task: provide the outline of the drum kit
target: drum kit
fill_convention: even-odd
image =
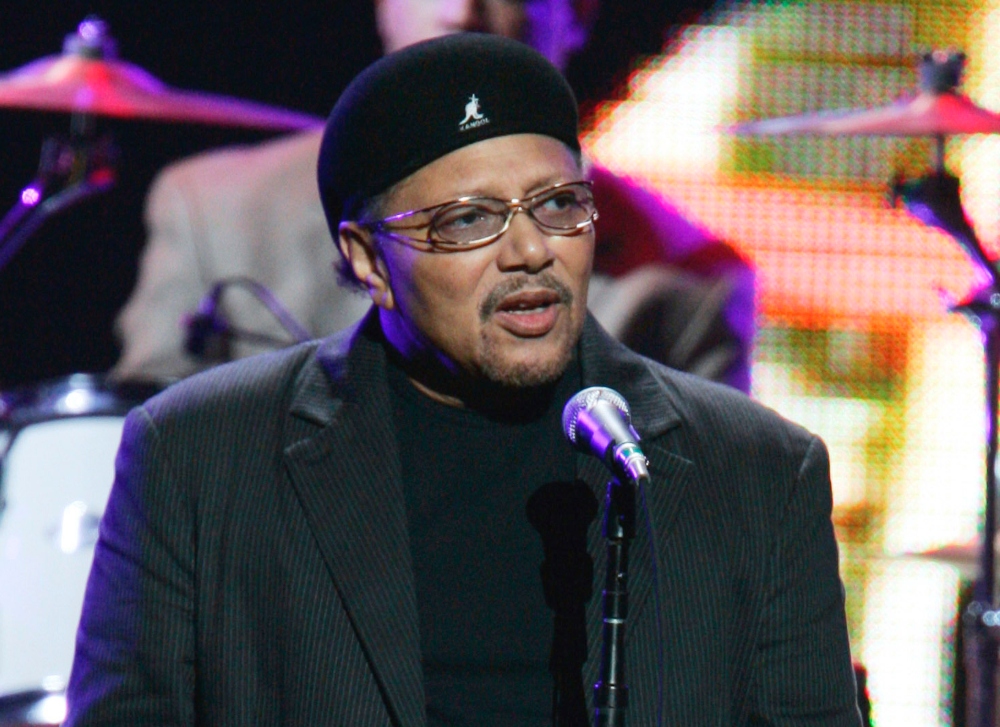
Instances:
[[[1000,609],[997,605],[996,576],[997,509],[996,496],[997,426],[1000,355],[1000,269],[986,253],[962,209],[958,179],[947,172],[945,165],[945,138],[954,134],[1000,134],[1000,115],[980,107],[957,91],[966,57],[960,53],[936,52],[924,55],[920,67],[920,90],[916,95],[884,107],[851,111],[818,113],[750,122],[731,127],[731,133],[746,135],[814,134],[830,136],[853,135],[925,136],[935,139],[933,164],[930,173],[921,179],[894,182],[893,195],[916,219],[951,236],[967,254],[985,282],[951,310],[964,314],[980,328],[984,351],[986,382],[986,450],[984,511],[979,543],[950,545],[915,556],[955,566],[974,579],[974,599],[962,615],[966,677],[966,724],[976,727],[997,726],[997,697],[998,647],[1000,643]]]
[[[113,462],[126,411],[155,392],[150,386],[113,383],[100,376],[77,374],[67,378],[0,394],[0,725],[57,725],[65,716],[64,690],[71,666],[76,631],[99,522],[113,479]],[[323,120],[306,114],[227,97],[173,89],[139,67],[116,58],[114,43],[101,19],[85,18],[75,33],[67,37],[61,54],[37,60],[0,77],[0,106],[68,113],[72,117],[69,141],[46,140],[37,177],[23,189],[14,207],[0,221],[0,271],[45,219],[75,202],[106,190],[114,183],[116,154],[108,139],[94,139],[94,117],[102,116],[168,122],[187,122],[280,131],[312,128]]]

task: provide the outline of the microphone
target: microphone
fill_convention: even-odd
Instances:
[[[185,350],[197,358],[211,362],[222,362],[232,360],[231,344],[232,340],[273,347],[284,347],[296,342],[300,343],[310,339],[310,334],[283,306],[267,287],[253,279],[245,276],[236,276],[218,280],[201,300],[196,311],[184,316],[183,323],[186,330]],[[229,322],[220,307],[221,296],[229,287],[239,287],[249,292],[257,302],[265,308],[291,337],[291,341],[282,340],[269,334],[238,328]]]
[[[648,463],[639,445],[640,437],[631,425],[630,407],[621,394],[611,388],[594,386],[584,389],[573,396],[565,405],[562,417],[563,431],[570,443],[583,452],[591,454],[603,461],[616,476],[625,478],[634,483],[649,479]]]
[[[225,287],[224,283],[220,282],[213,285],[208,294],[203,297],[196,311],[185,316],[183,322],[186,330],[185,341],[185,350],[190,354],[198,358],[206,358],[212,355],[206,352],[209,348],[209,341],[218,336],[227,334],[229,330],[227,323],[218,310],[218,306],[221,295]]]

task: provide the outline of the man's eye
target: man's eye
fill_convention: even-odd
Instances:
[[[464,210],[458,211],[446,217],[443,222],[447,225],[459,227],[473,225],[482,221],[485,216],[482,210],[475,208],[470,208]]]
[[[564,210],[576,206],[579,202],[575,194],[571,192],[563,192],[551,196],[541,201],[539,205],[553,211]]]
[[[444,211],[434,220],[434,227],[436,231],[447,239],[449,233],[465,232],[487,228],[493,224],[492,219],[494,215],[487,210],[476,206],[463,206]]]

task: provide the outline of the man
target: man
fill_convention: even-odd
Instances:
[[[587,723],[599,658],[602,609],[594,587],[603,570],[599,512],[608,474],[599,460],[573,451],[559,432],[563,402],[583,386],[616,388],[629,401],[652,477],[640,500],[641,526],[633,544],[625,658],[629,725],[859,725],[833,531],[827,454],[820,440],[731,389],[668,369],[633,353],[610,338],[586,312],[597,212],[579,157],[575,100],[558,71],[525,45],[493,36],[461,33],[409,47],[372,65],[346,89],[327,122],[319,163],[320,197],[347,267],[374,305],[363,321],[343,335],[222,366],[181,382],[129,415],[88,589],[69,689],[69,725],[578,725]],[[473,96],[479,117],[462,122]]]
[[[340,285],[330,273],[335,254],[313,179],[320,138],[319,129],[257,146],[218,151],[169,167],[153,182],[146,209],[149,237],[135,291],[117,319],[116,328],[124,349],[113,371],[115,378],[172,381],[204,368],[209,362],[185,351],[184,315],[194,312],[216,282],[248,277],[264,284],[312,336],[327,335],[355,322],[364,312],[367,302]],[[598,166],[591,170],[595,196],[604,213],[598,231],[595,277],[589,301],[600,322],[615,336],[663,363],[748,390],[753,321],[753,274],[743,258],[650,193]],[[420,40],[464,30],[482,30],[527,41],[560,66],[583,44],[596,12],[597,0],[375,0],[376,24],[386,50],[392,52]],[[232,285],[219,294],[219,311],[235,330],[254,332],[273,342],[292,340],[271,311],[243,286]],[[274,344],[236,338],[220,358],[237,358],[266,350]]]

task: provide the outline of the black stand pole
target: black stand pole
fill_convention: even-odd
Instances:
[[[608,484],[604,533],[607,543],[607,556],[605,584],[603,595],[603,639],[599,681],[595,685],[595,727],[625,727],[628,701],[628,688],[625,682],[624,641],[626,620],[628,615],[628,547],[635,534],[636,485],[627,479],[624,484],[615,479]]]
[[[579,392],[568,401],[563,411],[563,429],[569,441],[576,447],[601,459],[616,477],[608,485],[605,510],[604,535],[607,541],[607,555],[605,585],[603,596],[603,639],[599,679],[595,686],[595,726],[600,727],[624,727],[628,700],[628,689],[625,683],[625,627],[628,614],[628,548],[635,535],[636,513],[636,489],[647,485],[649,480],[648,461],[639,446],[639,435],[632,426],[628,404],[617,391],[601,387],[590,387]]]
[[[961,207],[958,180],[943,170],[939,154],[937,167],[931,175],[915,181],[895,185],[894,196],[902,199],[908,211],[922,222],[950,234],[990,281],[952,309],[964,314],[980,328],[984,347],[987,436],[985,478],[985,495],[978,577],[972,602],[963,615],[964,657],[967,679],[966,723],[971,727],[997,727],[997,673],[1000,638],[1000,613],[996,606],[996,569],[994,545],[997,530],[996,477],[998,434],[997,428],[1000,358],[1000,276],[996,263],[986,255]]]
[[[980,321],[985,352],[987,413],[986,488],[982,530],[982,543],[978,576],[974,588],[974,596],[963,616],[967,694],[967,724],[971,727],[996,727],[998,640],[1000,636],[1000,615],[995,606],[995,553],[993,545],[996,534],[996,486],[998,367],[1000,363],[1000,326],[998,326],[999,306],[990,306],[990,315],[974,314]],[[994,292],[991,297],[1000,303],[1000,294]]]

